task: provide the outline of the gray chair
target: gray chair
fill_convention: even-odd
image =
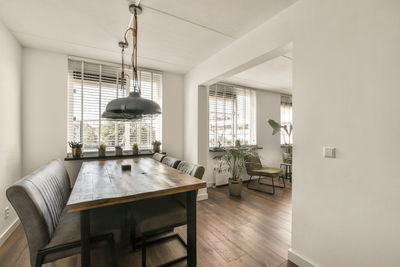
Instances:
[[[161,162],[164,164],[165,164],[171,167],[176,169],[181,161],[182,160],[179,160],[175,158],[169,156],[165,156],[162,160]]]
[[[27,238],[30,254],[31,266],[38,267],[45,263],[50,262],[79,253],[80,253],[80,216],[79,212],[67,213],[65,207],[71,191],[69,177],[61,161],[54,160],[17,182],[6,190],[6,194],[8,199],[14,208],[19,217],[24,229]],[[117,262],[114,244],[113,232],[118,232],[124,219],[118,220],[118,214],[110,215],[109,211],[105,209],[99,209],[99,213],[91,212],[92,222],[101,222],[98,224],[94,223],[91,225],[92,231],[92,235],[91,242],[96,243],[99,241],[107,241],[111,247],[113,266],[117,266]],[[117,211],[114,207],[113,212]]]
[[[158,234],[173,230],[175,228],[187,224],[186,207],[186,193],[182,193],[169,197],[163,197],[155,199],[146,200],[136,203],[132,206],[131,239],[133,248],[135,248],[136,237],[141,236],[142,262],[142,266],[146,266],[146,246],[152,243],[158,242],[173,238],[177,238],[186,247],[186,243],[179,234],[168,235],[161,238],[151,240],[151,242],[147,241],[149,238]],[[197,178],[202,179],[205,170],[203,166],[198,165],[182,161],[176,168],[181,171]],[[166,266],[177,263],[187,258],[187,256],[184,256],[161,265]]]
[[[166,155],[164,154],[158,153],[154,153],[153,157],[152,157],[153,159],[158,161],[161,162],[164,158]]]

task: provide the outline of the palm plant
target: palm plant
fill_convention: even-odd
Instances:
[[[227,167],[227,170],[231,175],[230,179],[236,181],[240,180],[240,178],[242,171],[245,166],[245,160],[246,156],[251,155],[252,155],[252,152],[247,148],[238,147],[236,148],[232,148],[227,150],[225,154],[220,158]]]

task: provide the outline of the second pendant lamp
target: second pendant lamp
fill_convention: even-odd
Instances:
[[[124,62],[124,51],[129,45],[127,38],[127,34],[131,31],[133,40],[132,43],[132,57],[131,57],[133,72],[133,91],[126,97],[114,99],[107,104],[105,112],[102,115],[103,118],[115,120],[134,120],[161,114],[161,108],[157,102],[147,99],[141,97],[140,83],[138,79],[137,54],[137,38],[138,28],[137,15],[141,14],[142,8],[133,4],[129,6],[130,12],[134,15],[133,26],[127,29],[124,35],[124,41],[119,43],[119,45],[122,49],[122,56],[121,89],[124,89],[125,83],[129,89],[129,76],[125,73]],[[125,77],[128,77],[127,81]]]

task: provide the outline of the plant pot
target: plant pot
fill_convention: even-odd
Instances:
[[[239,196],[241,195],[242,187],[242,181],[241,179],[235,180],[229,179],[228,181],[229,191],[231,196]]]
[[[159,153],[160,151],[160,145],[153,145],[153,153]]]
[[[104,149],[98,149],[98,156],[101,157],[105,157],[106,153],[106,150]]]
[[[123,152],[122,148],[120,147],[115,147],[115,152],[116,156],[122,156]]]
[[[139,154],[139,150],[138,147],[133,147],[133,155],[138,155]]]
[[[73,158],[80,158],[82,154],[82,148],[72,148],[72,154]]]

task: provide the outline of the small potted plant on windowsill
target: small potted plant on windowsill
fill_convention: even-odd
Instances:
[[[98,148],[98,156],[101,157],[105,157],[106,153],[106,146],[105,144],[101,144]]]
[[[138,155],[139,154],[139,150],[138,145],[136,142],[134,145],[133,143],[133,155]]]
[[[153,153],[157,153],[161,151],[160,150],[161,142],[156,140],[152,142],[153,148]]]
[[[115,146],[115,155],[118,156],[122,156],[123,152],[123,150],[121,146]]]
[[[80,158],[82,154],[82,150],[83,144],[79,142],[69,141],[71,142],[68,142],[69,145],[72,150],[72,157],[75,158]]]

